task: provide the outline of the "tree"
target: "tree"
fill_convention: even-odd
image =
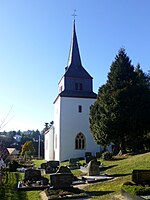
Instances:
[[[31,137],[33,138],[33,141],[38,141],[39,139],[39,137],[40,133],[38,129],[35,131],[33,131],[32,135],[31,133]]]
[[[28,154],[33,155],[34,153],[34,149],[32,141],[27,141],[27,143],[26,141],[22,147],[22,148],[21,154],[22,156],[27,154],[30,155]]]
[[[136,150],[144,147],[145,139],[147,138],[149,130],[150,130],[150,117],[149,119],[150,113],[150,79],[149,75],[144,73],[140,68],[140,67],[139,63],[135,69],[136,83],[136,85],[135,83],[133,94],[134,92],[133,105],[132,104],[134,113],[132,115],[132,127],[131,132],[132,130],[131,138],[129,137],[127,143],[128,141],[128,146],[133,149]],[[134,136],[134,141],[133,139]]]
[[[149,130],[148,122],[150,118],[150,112],[145,113],[146,109],[150,109],[150,98],[149,96],[150,92],[148,84],[148,78],[142,72],[142,70],[138,71],[138,70],[134,71],[134,67],[133,67],[129,58],[126,54],[124,49],[120,49],[118,54],[115,59],[110,68],[110,72],[108,74],[108,78],[107,82],[103,86],[99,88],[97,99],[95,103],[90,110],[90,125],[91,131],[96,142],[101,145],[105,147],[112,142],[117,145],[119,145],[120,150],[124,153],[126,152],[126,148],[129,144],[129,140],[130,142],[137,134],[142,136],[145,131]],[[139,92],[143,93],[139,103]],[[147,122],[143,123],[143,118],[147,118]],[[140,122],[140,130],[136,127]],[[140,109],[143,113],[141,118],[140,116]],[[140,104],[145,106],[140,107]]]
[[[94,105],[91,106],[90,111],[90,126],[94,139],[97,144],[102,145],[105,149],[106,147],[106,146],[110,144],[110,140],[111,141],[109,132],[110,124],[108,126],[108,122],[109,123],[107,119],[109,118],[110,112],[107,112],[108,107],[109,103],[109,96],[107,96],[108,94],[107,85],[103,85],[103,86],[99,88],[99,90],[97,100],[94,104]],[[105,102],[105,105],[102,103]]]

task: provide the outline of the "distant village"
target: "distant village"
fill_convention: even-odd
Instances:
[[[0,132],[0,152],[1,158],[6,159],[7,159],[7,157],[11,156],[15,157],[20,155],[22,148],[25,143],[31,140],[35,151],[34,152],[34,156],[36,157],[40,156],[40,158],[43,158],[44,156],[44,131],[41,131],[41,132],[37,129],[36,131],[32,130],[23,131],[17,130],[19,131],[13,131],[5,132],[7,131]],[[40,153],[38,150],[40,144]],[[39,156],[38,154],[39,152]]]

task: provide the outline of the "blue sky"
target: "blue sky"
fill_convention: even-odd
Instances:
[[[0,131],[37,129],[42,130],[45,122],[49,122],[53,120],[53,102],[58,93],[58,83],[64,72],[68,59],[72,33],[73,18],[71,16],[75,8],[77,11],[76,24],[76,28],[82,63],[85,68],[91,75],[94,79],[94,91],[97,93],[99,87],[106,82],[110,66],[116,55],[121,47],[125,47],[127,55],[132,59],[132,64],[136,66],[138,62],[145,73],[150,69],[150,0],[55,0],[0,0],[0,67],[1,71],[0,84],[1,91],[0,96],[0,124],[6,124]]]

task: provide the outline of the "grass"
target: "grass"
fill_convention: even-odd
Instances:
[[[104,172],[114,177],[114,179],[110,181],[97,183],[97,184],[88,185],[88,186],[83,189],[92,196],[92,199],[109,200],[116,200],[118,199],[117,195],[120,194],[120,190],[123,183],[131,180],[131,176],[133,168],[134,169],[150,169],[150,153],[147,153],[138,155],[132,156],[128,156],[123,159],[122,157],[112,161],[103,161],[103,164],[111,167]]]
[[[19,177],[19,173],[11,172],[12,173],[7,172],[4,177],[3,179],[3,183],[0,188],[0,199],[7,200],[17,200],[22,199],[27,200],[26,195],[26,193],[20,192],[18,193],[16,189],[16,185],[18,181]]]
[[[83,188],[84,192],[88,193],[91,197],[92,199],[109,200],[118,200],[120,199],[116,196],[121,193],[120,192],[121,187],[124,182],[131,181],[131,174],[133,169],[150,169],[150,151],[149,153],[141,154],[132,156],[118,157],[111,161],[107,161],[99,160],[105,165],[110,167],[105,171],[102,173],[106,173],[115,178],[110,181],[102,182],[87,185]],[[19,192],[16,190],[16,186],[18,181],[23,179],[23,175],[22,173],[14,172],[9,173],[8,171],[8,176],[4,176],[3,183],[0,187],[0,199],[7,200],[21,200],[19,199],[28,200],[40,200],[40,199],[39,195],[41,191],[35,191]],[[35,166],[40,166],[41,162],[42,163],[47,161],[41,160],[36,160],[33,162],[37,165]],[[72,170],[73,174],[77,176],[81,174],[80,170]]]
[[[23,192],[25,191],[17,191],[17,185],[19,180],[23,180],[24,176],[24,174],[23,173],[15,172],[6,172],[4,176],[3,177],[3,181],[1,186],[0,184],[0,199],[3,200],[21,200],[19,199],[26,200],[31,200],[29,199],[35,200],[39,200],[40,198],[39,194],[40,194],[41,191],[29,191]]]
[[[40,167],[42,163],[46,163],[48,161],[44,160],[33,160],[33,164],[34,163],[36,167]]]
[[[150,193],[150,187],[146,186],[145,187],[143,186],[138,185],[138,186],[135,184],[131,182],[125,182],[127,183],[123,184],[122,188],[124,191],[133,195],[149,195]]]

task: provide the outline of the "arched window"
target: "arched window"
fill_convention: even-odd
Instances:
[[[78,133],[75,139],[75,149],[85,149],[85,138],[84,134],[80,133]]]

